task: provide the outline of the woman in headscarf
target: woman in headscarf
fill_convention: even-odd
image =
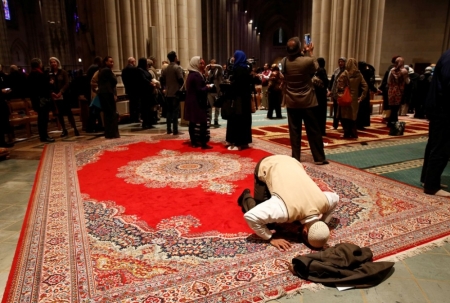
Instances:
[[[184,118],[189,121],[189,134],[192,148],[201,146],[202,149],[211,149],[212,147],[207,144],[210,138],[210,119],[208,113],[209,104],[207,98],[207,93],[212,85],[207,86],[204,78],[205,66],[205,61],[199,56],[195,56],[190,59],[188,70],[189,72],[186,82],[186,94]]]
[[[387,125],[391,127],[398,121],[398,112],[401,104],[405,89],[405,85],[410,83],[410,81],[407,70],[404,66],[404,60],[401,56],[395,59],[395,65],[390,71],[387,82],[388,90],[388,98],[389,108],[391,109],[391,113],[389,117]]]
[[[253,79],[251,75],[251,69],[248,65],[246,56],[244,52],[237,50],[234,55],[233,72],[231,83],[231,87],[233,102],[234,113],[228,118],[226,134],[226,140],[229,144],[228,150],[241,150],[249,147],[248,144],[252,142],[251,126],[252,122],[251,109],[251,96],[253,83]]]
[[[348,87],[352,98],[352,103],[348,106],[342,106],[338,105],[338,116],[341,120],[344,131],[343,138],[358,138],[356,123],[357,116],[358,114],[359,104],[365,97],[368,90],[368,86],[357,67],[357,61],[353,58],[349,58],[346,63],[344,72],[339,76],[337,86],[337,92],[338,96],[342,96],[346,87]],[[359,95],[360,91],[362,95]]]
[[[141,109],[142,127],[144,129],[154,128],[153,123],[155,122],[153,119],[154,116],[153,111],[154,105],[156,104],[154,92],[154,84],[152,82],[153,77],[149,72],[147,68],[147,58],[140,58],[138,61],[138,73],[136,87],[138,87],[138,93],[140,100]]]
[[[70,100],[64,100],[64,92],[68,89],[70,84],[68,74],[65,70],[62,69],[60,61],[55,57],[51,57],[49,60],[50,70],[49,77],[50,75],[51,93],[51,97],[54,101],[58,112],[58,120],[62,128],[61,137],[66,137],[68,134],[66,127],[65,128],[64,116],[67,116],[70,123],[74,130],[75,136],[79,136],[75,121],[71,109]]]

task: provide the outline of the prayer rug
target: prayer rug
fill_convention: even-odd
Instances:
[[[403,136],[389,136],[389,129],[383,121],[380,115],[375,117],[371,117],[371,126],[367,127],[363,130],[358,130],[358,138],[354,139],[342,138],[343,134],[343,130],[341,126],[336,130],[332,128],[332,121],[327,121],[326,131],[327,135],[323,137],[323,141],[326,148],[332,148],[343,145],[355,143],[359,143],[396,138],[396,139],[420,135],[428,135],[428,121],[406,117],[399,117],[400,121],[406,122],[406,127]],[[253,137],[277,144],[290,147],[289,130],[288,125],[278,125],[274,126],[269,126],[253,127],[252,131]],[[302,134],[301,149],[309,149],[309,146],[305,129],[303,126]]]
[[[288,271],[288,265],[295,256],[312,252],[300,241],[298,224],[279,225],[277,230],[293,243],[293,249],[284,253],[255,236],[245,222],[236,201],[244,188],[253,188],[253,169],[262,156],[273,154],[290,154],[289,148],[255,139],[252,148],[241,151],[228,151],[222,143],[214,139],[212,151],[190,148],[185,141],[166,135],[154,136],[141,136],[96,142],[64,143],[47,145],[42,156],[9,279],[2,302],[261,302],[320,286],[297,278]],[[331,223],[330,246],[345,242],[371,247],[376,259],[396,256],[450,234],[450,208],[448,199],[425,195],[419,189],[338,163],[321,166],[314,165],[310,156],[305,156],[304,168],[322,190],[336,191],[341,198]]]

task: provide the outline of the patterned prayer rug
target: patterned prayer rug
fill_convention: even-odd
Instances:
[[[236,201],[244,188],[252,188],[254,167],[261,157],[272,154],[291,154],[288,148],[255,139],[251,149],[229,152],[219,140],[214,140],[212,150],[192,149],[182,140],[162,135],[66,144],[54,144],[46,146],[37,174],[16,255],[5,291],[3,302],[227,302],[262,302],[317,286],[292,275],[286,268],[294,256],[312,251],[300,241],[297,224],[281,225],[276,229],[294,243],[291,251],[282,252],[257,238],[246,225]],[[336,163],[319,167],[311,163],[311,157],[305,156],[304,167],[322,190],[336,191],[341,199],[330,225],[332,230],[329,245],[345,242],[371,247],[376,259],[395,256],[450,234],[450,207],[447,199],[424,195],[420,189]]]
[[[366,130],[358,130],[358,139],[354,139],[342,138],[343,134],[343,130],[341,126],[336,130],[332,128],[332,121],[327,121],[327,127],[326,131],[327,135],[323,137],[323,141],[326,148],[331,148],[352,143],[358,143],[397,138],[395,139],[421,135],[428,135],[428,121],[426,120],[415,119],[403,116],[398,119],[407,123],[403,136],[389,136],[389,129],[382,120],[381,116],[377,116],[375,117],[371,117],[371,126],[364,129]],[[253,127],[252,132],[253,136],[260,139],[277,144],[290,147],[289,130],[288,125],[278,125],[274,126],[269,126]],[[309,146],[305,129],[303,128],[301,145],[303,149],[309,149]]]

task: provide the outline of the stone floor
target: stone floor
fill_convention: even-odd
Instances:
[[[354,289],[341,292],[334,288],[326,288],[317,292],[307,291],[291,297],[284,297],[270,302],[294,303],[309,302],[400,302],[408,303],[437,302],[450,302],[450,244],[445,244],[415,256],[396,262],[393,273],[383,282],[376,287],[365,289]],[[12,150],[10,159],[0,161],[0,292],[2,296],[6,284],[25,215],[36,171],[39,164],[39,158],[44,144],[40,144],[36,138],[17,143]],[[130,134],[137,131],[138,127],[131,125],[121,125],[121,134]],[[93,139],[97,136],[83,134],[82,138],[70,137],[64,141]],[[156,129],[141,132],[153,132],[164,133],[164,124],[159,124]],[[60,141],[56,130],[52,135]],[[180,131],[188,131],[183,126]]]

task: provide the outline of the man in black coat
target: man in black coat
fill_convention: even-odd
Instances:
[[[125,88],[125,92],[127,95],[129,100],[129,104],[130,118],[131,122],[139,122],[140,108],[140,102],[138,90],[136,86],[138,75],[138,71],[136,65],[136,59],[133,57],[128,57],[128,64],[122,71],[122,80]]]
[[[436,65],[426,103],[426,115],[429,120],[429,137],[425,152],[424,160],[421,177],[421,181],[424,187],[424,193],[432,195],[450,197],[450,193],[441,189],[441,176],[447,164],[450,157],[450,124],[449,120],[450,106],[450,48],[441,57]]]

